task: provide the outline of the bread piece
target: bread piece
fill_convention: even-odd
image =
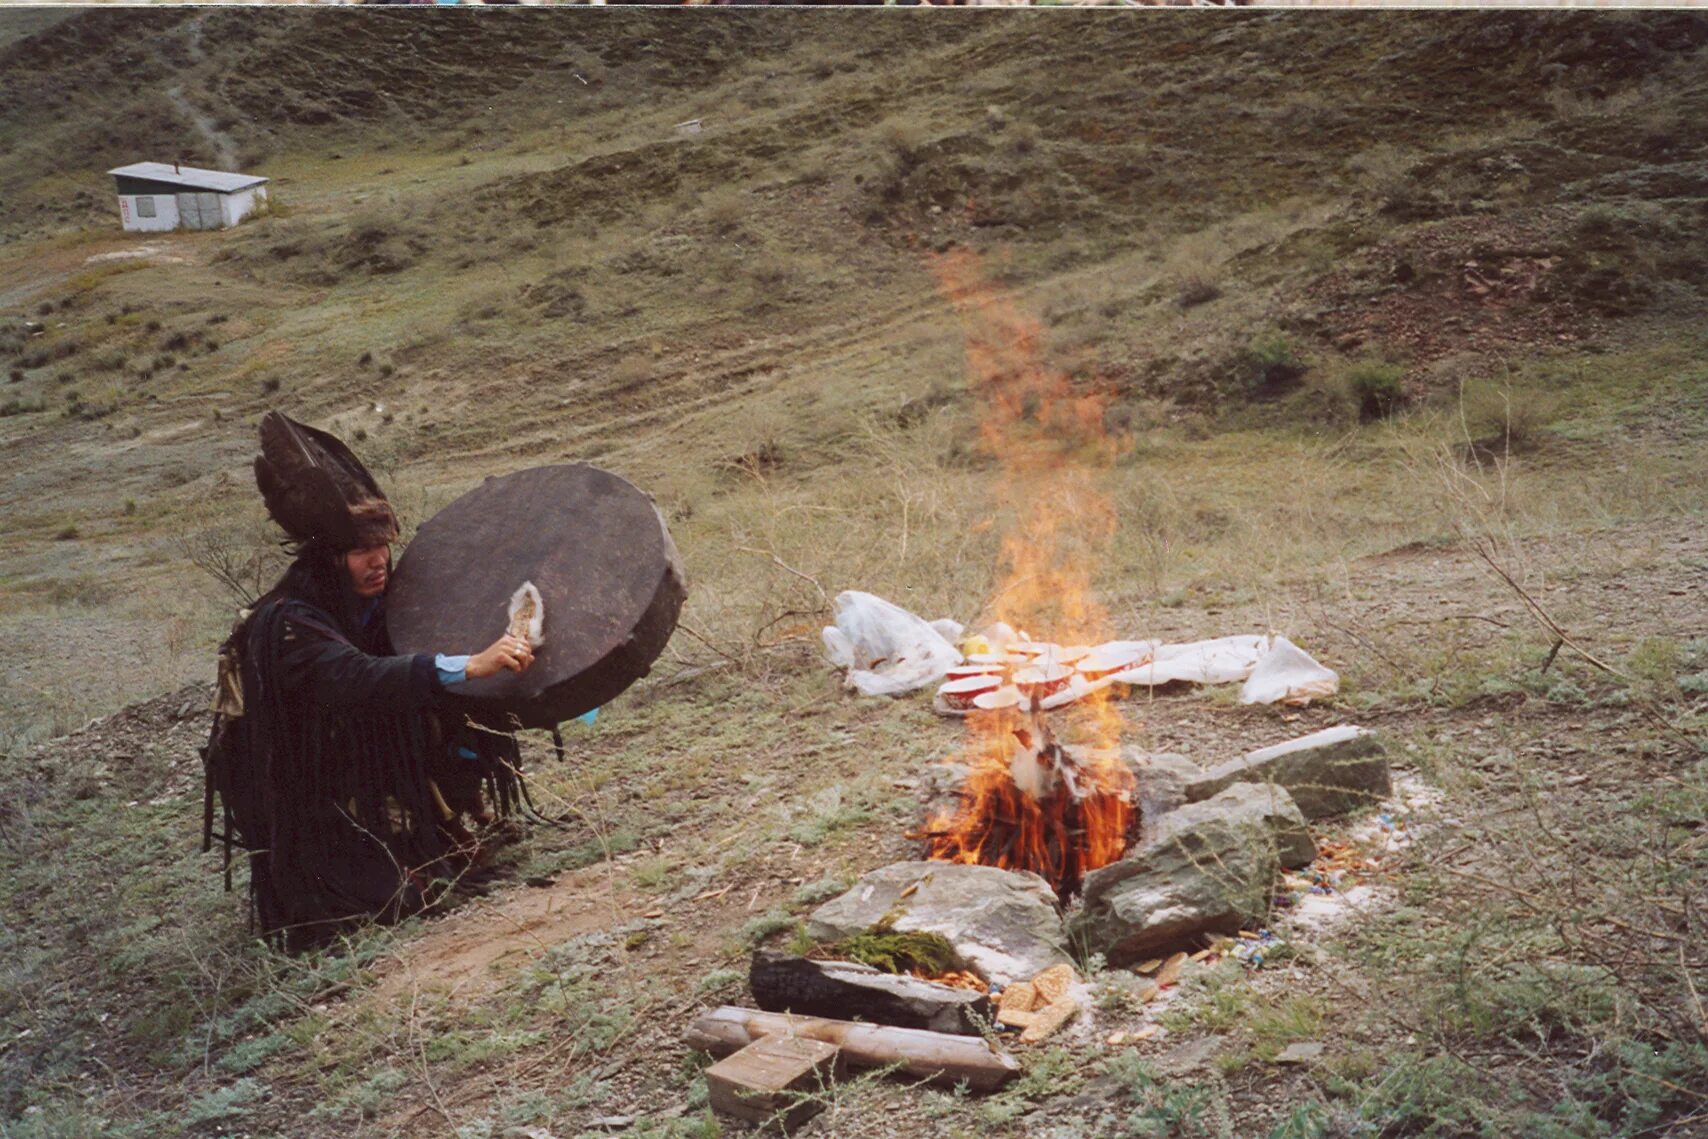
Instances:
[[[1070,986],[1078,979],[1071,965],[1061,964],[1049,968],[1034,977],[1032,983],[1037,991],[1040,1005],[1053,1004],[1067,994]]]
[[[1040,1042],[1057,1032],[1070,1019],[1079,1011],[1079,1004],[1070,997],[1063,997],[1036,1014],[1033,1023],[1024,1029],[1020,1038],[1022,1043],[1031,1044]]]
[[[1037,990],[1032,982],[1018,982],[1003,989],[998,998],[998,1005],[1002,1010],[1027,1012],[1039,1007],[1048,1002],[1040,1000]]]

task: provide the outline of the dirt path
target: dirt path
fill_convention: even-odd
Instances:
[[[410,993],[435,993],[460,1004],[470,1004],[497,988],[524,965],[574,937],[640,917],[645,903],[620,887],[622,873],[609,863],[603,863],[564,875],[544,888],[523,887],[494,901],[478,900],[434,923],[422,937],[408,945],[386,965],[370,1000],[383,1007]]]
[[[235,169],[238,164],[238,147],[235,139],[219,128],[215,120],[186,96],[184,84],[180,83],[166,89],[166,97],[189,121],[212,149],[216,166],[223,169]],[[203,30],[206,14],[196,16],[186,24],[186,39],[192,66],[199,67],[205,62],[206,56],[203,44]]]

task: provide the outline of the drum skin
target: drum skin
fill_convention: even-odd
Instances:
[[[685,574],[663,519],[650,497],[619,476],[583,463],[531,468],[491,478],[445,507],[419,528],[396,566],[387,596],[386,621],[395,650],[401,653],[475,653],[506,633],[509,598],[525,580],[539,588],[544,608],[543,641],[529,670],[461,682],[449,689],[464,712],[495,728],[548,728],[602,706],[646,674],[671,637],[686,593]]]

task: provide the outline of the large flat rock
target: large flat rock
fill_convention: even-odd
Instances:
[[[1089,951],[1102,953],[1112,965],[1122,965],[1175,948],[1204,933],[1232,933],[1267,916],[1274,879],[1283,861],[1302,865],[1316,853],[1297,807],[1280,787],[1237,784],[1200,803],[1184,806],[1161,817],[1139,846],[1117,862],[1090,873],[1084,883],[1082,908],[1070,922],[1071,935]]]
[[[807,935],[821,941],[841,940],[888,920],[895,930],[936,932],[950,941],[963,963],[991,981],[1003,984],[1029,979],[1054,964],[1071,963],[1066,932],[1056,908],[1056,898],[1047,881],[1035,874],[983,866],[931,861],[913,861],[883,866],[864,875],[848,892],[816,909],[807,921]]]
[[[1354,725],[1331,728],[1250,753],[1207,770],[1185,788],[1188,802],[1205,801],[1235,783],[1273,783],[1287,790],[1307,819],[1323,818],[1373,806],[1391,794],[1391,775],[1384,749],[1373,733]]]

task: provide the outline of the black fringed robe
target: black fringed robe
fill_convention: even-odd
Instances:
[[[446,793],[467,803],[469,788],[484,784],[500,814],[516,805],[520,760],[513,738],[444,730],[433,710],[447,701],[431,655],[393,655],[379,606],[357,598],[336,552],[306,548],[275,589],[263,598],[235,634],[241,662],[244,715],[217,724],[209,753],[204,848],[212,839],[212,795],[223,800],[227,857],[233,844],[249,849],[253,908],[263,932],[290,947],[315,944],[354,920],[393,921],[421,909],[435,895],[434,880],[455,872]]]

